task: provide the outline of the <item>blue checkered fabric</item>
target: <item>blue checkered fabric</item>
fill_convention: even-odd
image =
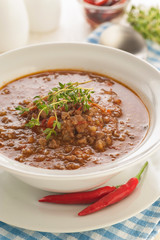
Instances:
[[[55,234],[51,233],[41,232],[32,231],[11,226],[5,223],[0,222],[0,240],[38,240],[36,239],[43,240],[141,240],[145,239],[146,240],[150,240],[157,234],[160,229],[160,199],[159,199],[147,209],[144,211],[129,219],[109,227],[91,231],[72,233],[59,233]],[[148,50],[148,55],[147,60],[156,67],[160,70],[160,46],[157,45],[147,40]],[[99,37],[102,31],[109,26],[110,23],[106,23],[91,33],[87,40],[89,42],[97,44],[99,41]]]

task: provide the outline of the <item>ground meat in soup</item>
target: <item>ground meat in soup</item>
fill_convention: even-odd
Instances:
[[[100,164],[106,164],[123,156],[139,145],[143,140],[146,135],[149,125],[149,117],[148,112],[144,104],[141,100],[135,93],[125,86],[110,78],[93,73],[78,71],[70,71],[60,70],[58,71],[49,71],[26,76],[14,81],[3,87],[0,91],[0,152],[9,157],[25,164],[46,169],[71,170],[90,167]],[[88,82],[81,87],[89,89],[93,88],[94,93],[90,94],[90,102],[88,102],[89,107],[85,109],[84,103],[75,102],[68,102],[66,106],[59,106],[55,109],[50,109],[48,112],[35,106],[35,96],[40,96],[43,100],[45,105],[49,101],[48,92],[52,89],[58,86],[59,82],[63,84],[79,82]],[[39,126],[30,127],[26,126],[30,121],[39,117]],[[29,111],[20,114],[19,110],[14,109],[18,106],[29,109]],[[60,124],[53,127],[56,120]],[[49,131],[54,127],[54,132]],[[57,120],[55,117],[55,110],[56,114]]]

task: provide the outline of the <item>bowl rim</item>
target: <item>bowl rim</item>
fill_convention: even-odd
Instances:
[[[83,0],[78,0],[80,4],[82,4],[84,8],[90,8],[94,10],[100,10],[105,11],[110,10],[108,11],[114,10],[118,10],[126,7],[130,1],[131,0],[127,0],[123,3],[117,3],[111,6],[99,6],[93,5],[88,3]]]
[[[41,178],[47,178],[51,179],[58,178],[65,179],[72,178],[80,178],[84,177],[86,178],[90,178],[94,176],[102,175],[107,176],[107,174],[113,174],[125,169],[129,166],[132,166],[143,161],[147,157],[149,156],[160,147],[160,137],[157,141],[143,152],[136,156],[129,157],[129,161],[123,161],[126,157],[126,155],[120,159],[122,162],[121,166],[120,164],[115,162],[107,163],[104,170],[101,164],[97,166],[86,169],[78,169],[73,171],[69,170],[57,170],[43,169],[35,167],[29,166],[11,159],[0,153],[0,167],[6,169],[10,172],[15,172],[20,175],[24,175],[29,176],[31,175],[36,178],[40,177]],[[98,45],[93,44],[89,43],[67,42],[55,43],[51,42],[49,43],[45,43],[35,44],[12,50],[5,53],[1,54],[0,58],[11,54],[15,54],[20,51],[26,51],[27,49],[38,48],[44,47],[57,46],[61,47],[63,45],[67,47],[68,45],[76,47],[79,46],[84,46],[94,48],[108,49],[108,51],[112,51],[119,54],[128,56],[130,58],[134,59],[139,62],[142,62],[149,68],[157,74],[160,75],[160,71],[149,63],[142,59],[140,59],[135,56],[131,54],[115,48]],[[2,160],[5,159],[5,162]]]

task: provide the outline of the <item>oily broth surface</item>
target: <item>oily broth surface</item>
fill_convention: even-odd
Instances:
[[[66,83],[71,82],[82,82],[92,80],[92,82],[85,84],[85,88],[94,88],[94,98],[98,103],[100,105],[104,107],[108,106],[108,101],[110,97],[110,94],[104,94],[104,90],[109,92],[110,90],[118,96],[121,101],[122,115],[117,120],[118,129],[123,132],[125,131],[130,134],[126,136],[124,141],[114,140],[111,146],[105,149],[102,153],[92,149],[92,153],[88,159],[83,162],[80,166],[82,168],[94,166],[98,164],[106,163],[115,160],[131,151],[142,142],[148,130],[149,124],[149,114],[144,104],[136,94],[128,88],[121,84],[107,77],[92,73],[77,71],[68,71],[58,70],[56,71],[48,71],[40,73],[37,73],[27,76],[21,78],[8,84],[0,90],[0,112],[1,110],[0,116],[0,152],[13,159],[16,159],[19,154],[21,154],[21,151],[30,145],[27,141],[29,135],[34,135],[36,140],[36,135],[32,130],[27,128],[21,130],[21,126],[26,123],[25,119],[19,117],[19,115],[15,109],[20,103],[27,99],[32,100],[34,96],[47,94],[51,88],[57,86],[58,82]],[[67,169],[67,167],[60,168],[62,165],[65,166],[66,162],[59,160],[55,154],[55,152],[59,150],[46,147],[43,151],[39,150],[39,152],[35,153],[25,159],[24,164],[51,169]],[[39,161],[35,158],[35,154],[40,155],[45,155],[47,160]],[[5,136],[14,130],[16,137],[10,138]],[[85,151],[87,147],[80,146],[81,154]],[[64,146],[60,146],[62,152]],[[6,111],[6,115],[1,114]],[[16,130],[11,127],[16,126]],[[8,120],[4,120],[5,116]],[[21,145],[21,149],[17,148]],[[64,154],[69,155],[70,153],[66,153]],[[47,158],[49,155],[49,161]]]

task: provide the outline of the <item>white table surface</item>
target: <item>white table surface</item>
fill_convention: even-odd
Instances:
[[[60,0],[61,2],[62,9],[61,14],[61,19],[59,27],[53,32],[51,32],[43,34],[31,33],[29,39],[28,44],[36,44],[42,42],[80,42],[85,41],[86,37],[90,34],[92,30],[85,20],[80,5],[77,0]],[[160,0],[131,0],[130,4],[144,4],[148,6],[153,5],[159,5],[160,7]],[[160,233],[159,233],[154,240],[160,240]]]

